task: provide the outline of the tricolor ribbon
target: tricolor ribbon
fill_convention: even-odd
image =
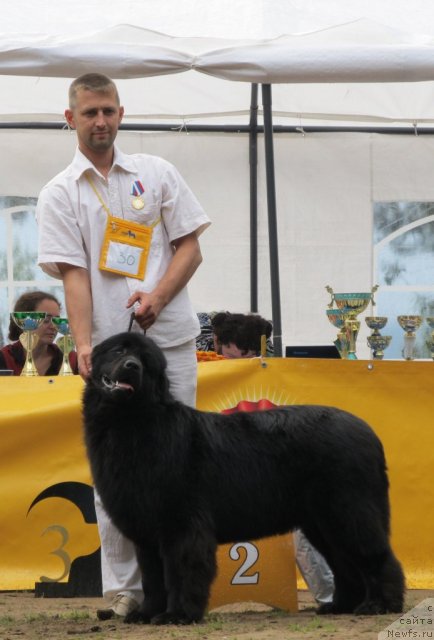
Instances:
[[[131,194],[134,196],[139,196],[143,194],[145,190],[140,180],[136,180],[133,184]]]

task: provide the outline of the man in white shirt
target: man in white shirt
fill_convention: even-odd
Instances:
[[[91,347],[113,334],[127,330],[134,309],[133,330],[143,330],[164,350],[172,394],[187,404],[194,405],[196,392],[196,367],[195,338],[200,332],[198,320],[190,303],[186,286],[202,260],[198,237],[210,222],[197,200],[173,165],[160,158],[144,154],[125,155],[114,143],[124,112],[115,84],[103,74],[91,73],[76,79],[71,85],[69,93],[69,108],[64,112],[68,125],[77,131],[78,147],[72,163],[44,187],[38,200],[39,250],[38,262],[44,271],[63,280],[67,312],[77,350],[79,370],[85,380],[91,369]],[[101,543],[103,594],[112,601],[108,608],[97,611],[101,619],[125,615],[139,606],[143,596],[139,571],[132,544],[121,535],[110,522],[96,494],[95,502]]]

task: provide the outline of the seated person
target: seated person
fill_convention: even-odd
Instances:
[[[58,300],[50,293],[39,291],[26,292],[18,298],[14,307],[14,311],[37,311],[47,313],[46,317],[40,326],[35,332],[39,339],[32,353],[34,363],[39,375],[50,376],[57,375],[61,368],[63,360],[63,353],[54,342],[58,331],[51,320],[52,316],[59,316],[61,308]],[[8,339],[13,342],[0,349],[0,369],[6,369],[13,370],[14,375],[20,375],[26,359],[26,352],[19,339],[22,332],[11,316],[9,327]],[[76,351],[69,353],[69,360],[74,373],[78,374]]]
[[[270,356],[274,354],[271,338],[272,324],[257,314],[247,314],[223,312],[213,312],[209,313],[201,312],[197,314],[201,325],[201,333],[196,340],[197,349],[201,351],[213,351],[228,358],[249,358],[261,355],[261,336],[266,335],[266,355]]]
[[[213,349],[228,358],[249,358],[261,355],[261,336],[265,335],[267,340],[267,356],[273,355],[273,347],[271,339],[272,324],[257,314],[234,314],[226,312],[208,314],[204,313],[198,314],[201,327],[201,333],[197,341],[198,348],[204,351]],[[296,560],[297,565],[310,591],[318,604],[322,604],[332,602],[334,590],[334,579],[333,574],[322,555],[312,546],[299,528],[293,531]]]
[[[256,357],[261,355],[261,337],[265,335],[267,342],[267,355],[273,355],[273,351],[272,344],[270,339],[272,331],[272,324],[257,314],[234,314],[227,312],[222,312],[215,315],[211,318],[211,323],[213,334],[214,347],[216,352],[228,358],[247,358]]]

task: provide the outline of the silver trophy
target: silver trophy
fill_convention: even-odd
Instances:
[[[404,360],[414,360],[414,349],[416,338],[416,331],[422,323],[423,318],[419,315],[398,315],[397,319],[400,326],[405,332],[403,354]]]
[[[381,360],[384,356],[384,350],[389,346],[392,336],[385,336],[380,333],[380,331],[386,324],[388,320],[388,317],[370,316],[365,318],[366,325],[371,329],[371,333],[367,338],[367,342],[372,352],[373,359]]]
[[[426,317],[426,321],[428,324],[431,330],[431,335],[430,339],[425,342],[430,350],[430,353],[431,357],[434,361],[434,316],[428,316],[430,317]]]

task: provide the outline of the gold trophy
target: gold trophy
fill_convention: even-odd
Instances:
[[[39,375],[33,360],[32,353],[37,344],[39,339],[35,332],[43,322],[46,316],[46,312],[25,311],[20,312],[12,312],[11,316],[16,325],[22,330],[22,334],[20,335],[19,339],[26,352],[26,357],[24,365],[20,375],[23,376],[37,376]]]
[[[71,336],[70,331],[69,322],[67,318],[63,317],[55,317],[52,317],[52,321],[58,332],[62,335],[56,342],[63,354],[63,360],[61,368],[58,375],[61,376],[65,376],[74,375],[74,374],[69,361],[69,355],[74,348],[74,342]]]
[[[405,332],[403,354],[404,360],[414,360],[414,348],[416,337],[416,331],[422,323],[423,318],[419,315],[398,315],[397,319],[400,326]]]
[[[365,318],[366,325],[371,329],[371,333],[367,338],[368,345],[372,352],[373,359],[381,360],[384,356],[384,350],[389,346],[392,336],[384,336],[379,332],[386,325],[388,318],[386,317],[374,316],[370,316]]]
[[[431,330],[431,335],[430,339],[425,342],[430,350],[431,357],[434,361],[434,316],[428,316],[430,317],[426,317],[426,321],[428,324]]]
[[[326,290],[331,294],[331,300],[328,306],[332,310],[334,302],[339,310],[342,312],[343,326],[340,332],[345,334],[345,339],[348,345],[346,356],[343,356],[347,359],[357,359],[356,352],[356,343],[358,334],[360,327],[360,322],[356,317],[365,310],[369,303],[375,304],[373,297],[378,288],[378,284],[372,288],[370,293],[335,293],[330,286],[326,286]]]
[[[342,310],[338,309],[327,309],[326,312],[328,319],[332,325],[339,329],[336,340],[335,339],[334,344],[338,350],[341,358],[347,358],[348,351],[349,347],[349,337],[345,325],[345,314]]]

